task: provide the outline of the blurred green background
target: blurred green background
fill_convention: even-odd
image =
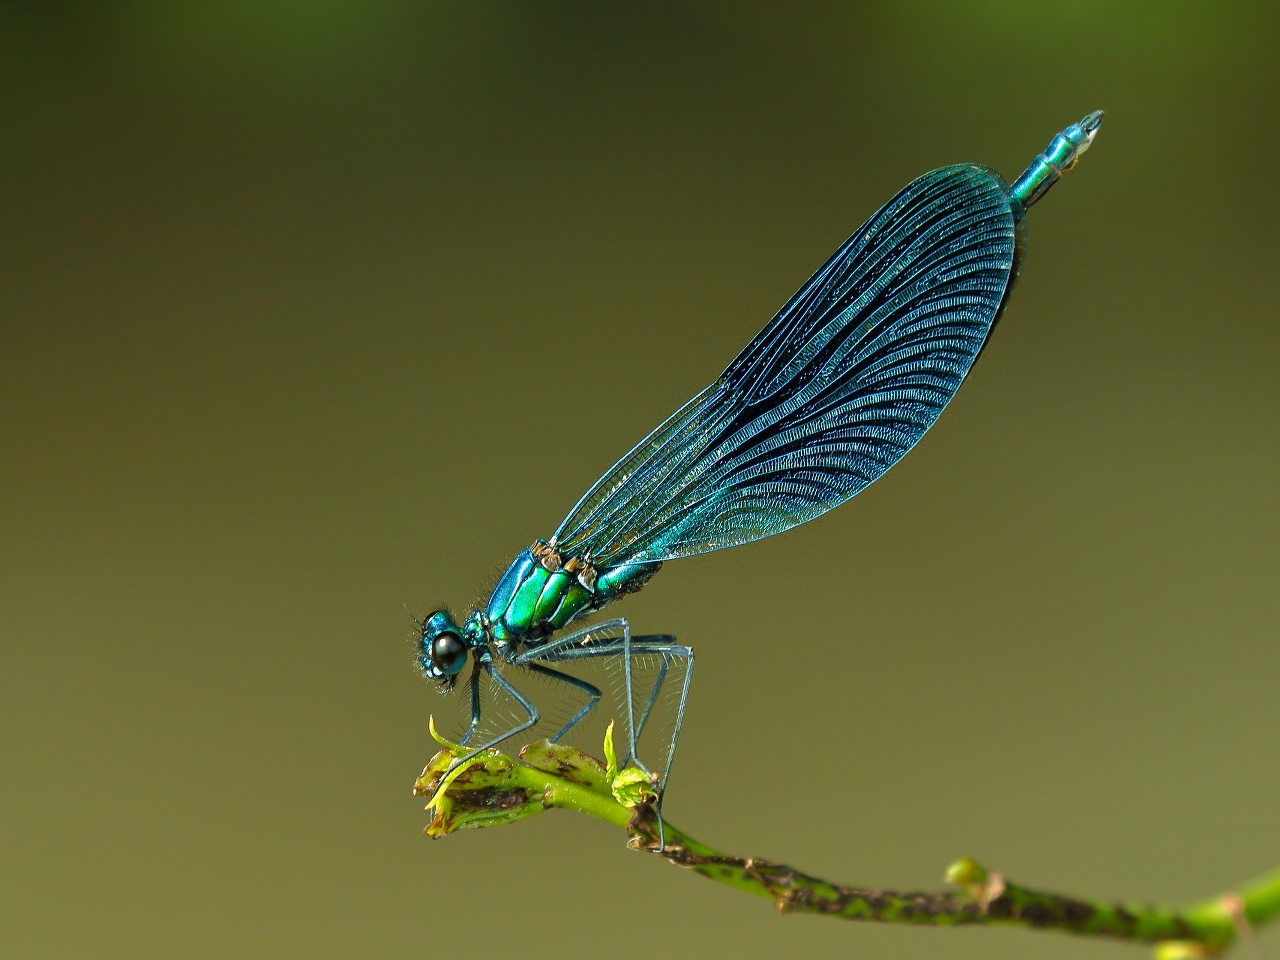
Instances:
[[[935,431],[892,473],[845,508],[777,539],[672,564],[620,610],[642,631],[672,631],[698,649],[699,669],[667,811],[704,841],[860,885],[938,888],[947,862],[971,854],[1025,883],[1084,894],[1173,902],[1214,894],[1280,863],[1280,610],[1277,497],[1280,36],[1274,4],[983,3],[657,6],[359,3],[7,5],[0,9],[0,718],[5,753],[0,838],[0,952],[15,957],[605,956],[622,949],[666,956],[1123,957],[1141,949],[1017,931],[881,928],[775,914],[767,905],[632,852],[609,827],[567,813],[431,843],[411,783],[433,750],[425,728],[439,697],[409,666],[409,617],[446,602],[463,612],[518,550],[551,530],[580,494],[620,453],[711,378],[862,219],[915,175],[948,162],[986,162],[1012,179],[1061,127],[1102,106],[1109,117],[1090,155],[1030,216],[1030,246],[1018,292],[988,352]],[[804,792],[781,790],[791,766],[804,770]]]

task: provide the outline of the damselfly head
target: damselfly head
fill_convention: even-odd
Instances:
[[[419,664],[424,674],[429,678],[440,682],[447,687],[451,687],[466,664],[469,647],[449,610],[438,610],[430,615],[423,625],[421,639],[421,652],[418,657]]]

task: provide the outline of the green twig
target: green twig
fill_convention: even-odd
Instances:
[[[449,767],[465,750],[431,732],[443,746],[416,781],[414,795],[432,797],[427,809],[434,815],[425,832],[434,839],[464,829],[496,826],[521,820],[553,808],[577,810],[627,830],[631,848],[649,851],[725,885],[771,900],[781,911],[813,913],[847,919],[936,926],[1011,925],[1154,943],[1158,960],[1187,960],[1215,955],[1238,939],[1251,940],[1252,929],[1280,915],[1280,869],[1223,896],[1177,909],[1070,897],[1022,887],[966,858],[948,869],[946,880],[962,889],[957,893],[905,893],[840,886],[771,861],[727,855],[702,844],[663,820],[664,847],[660,849],[651,782],[636,768],[616,769],[611,726],[604,743],[607,765],[574,748],[539,741],[525,748],[517,760],[491,749],[451,772]]]

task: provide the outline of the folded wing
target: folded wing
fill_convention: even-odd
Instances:
[[[749,542],[803,523],[850,499],[900,460],[931,426],[962,383],[997,318],[1015,262],[1016,224],[1006,183],[993,170],[964,164],[933,171],[912,182],[861,226],[740,353],[719,378],[632,449],[590,489],[557,530],[556,541],[566,554],[590,553],[598,565],[674,559]]]

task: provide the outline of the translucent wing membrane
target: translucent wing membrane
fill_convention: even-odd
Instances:
[[[1015,255],[1016,225],[1006,182],[988,168],[966,165],[940,169],[915,180],[868,220],[792,298],[717,379],[629,452],[592,487],[561,525],[555,539],[565,554],[590,553],[598,567],[627,562],[669,560],[745,543],[789,529],[843,503],[878,478],[913,447],[955,394],[990,332],[1010,280]]]

